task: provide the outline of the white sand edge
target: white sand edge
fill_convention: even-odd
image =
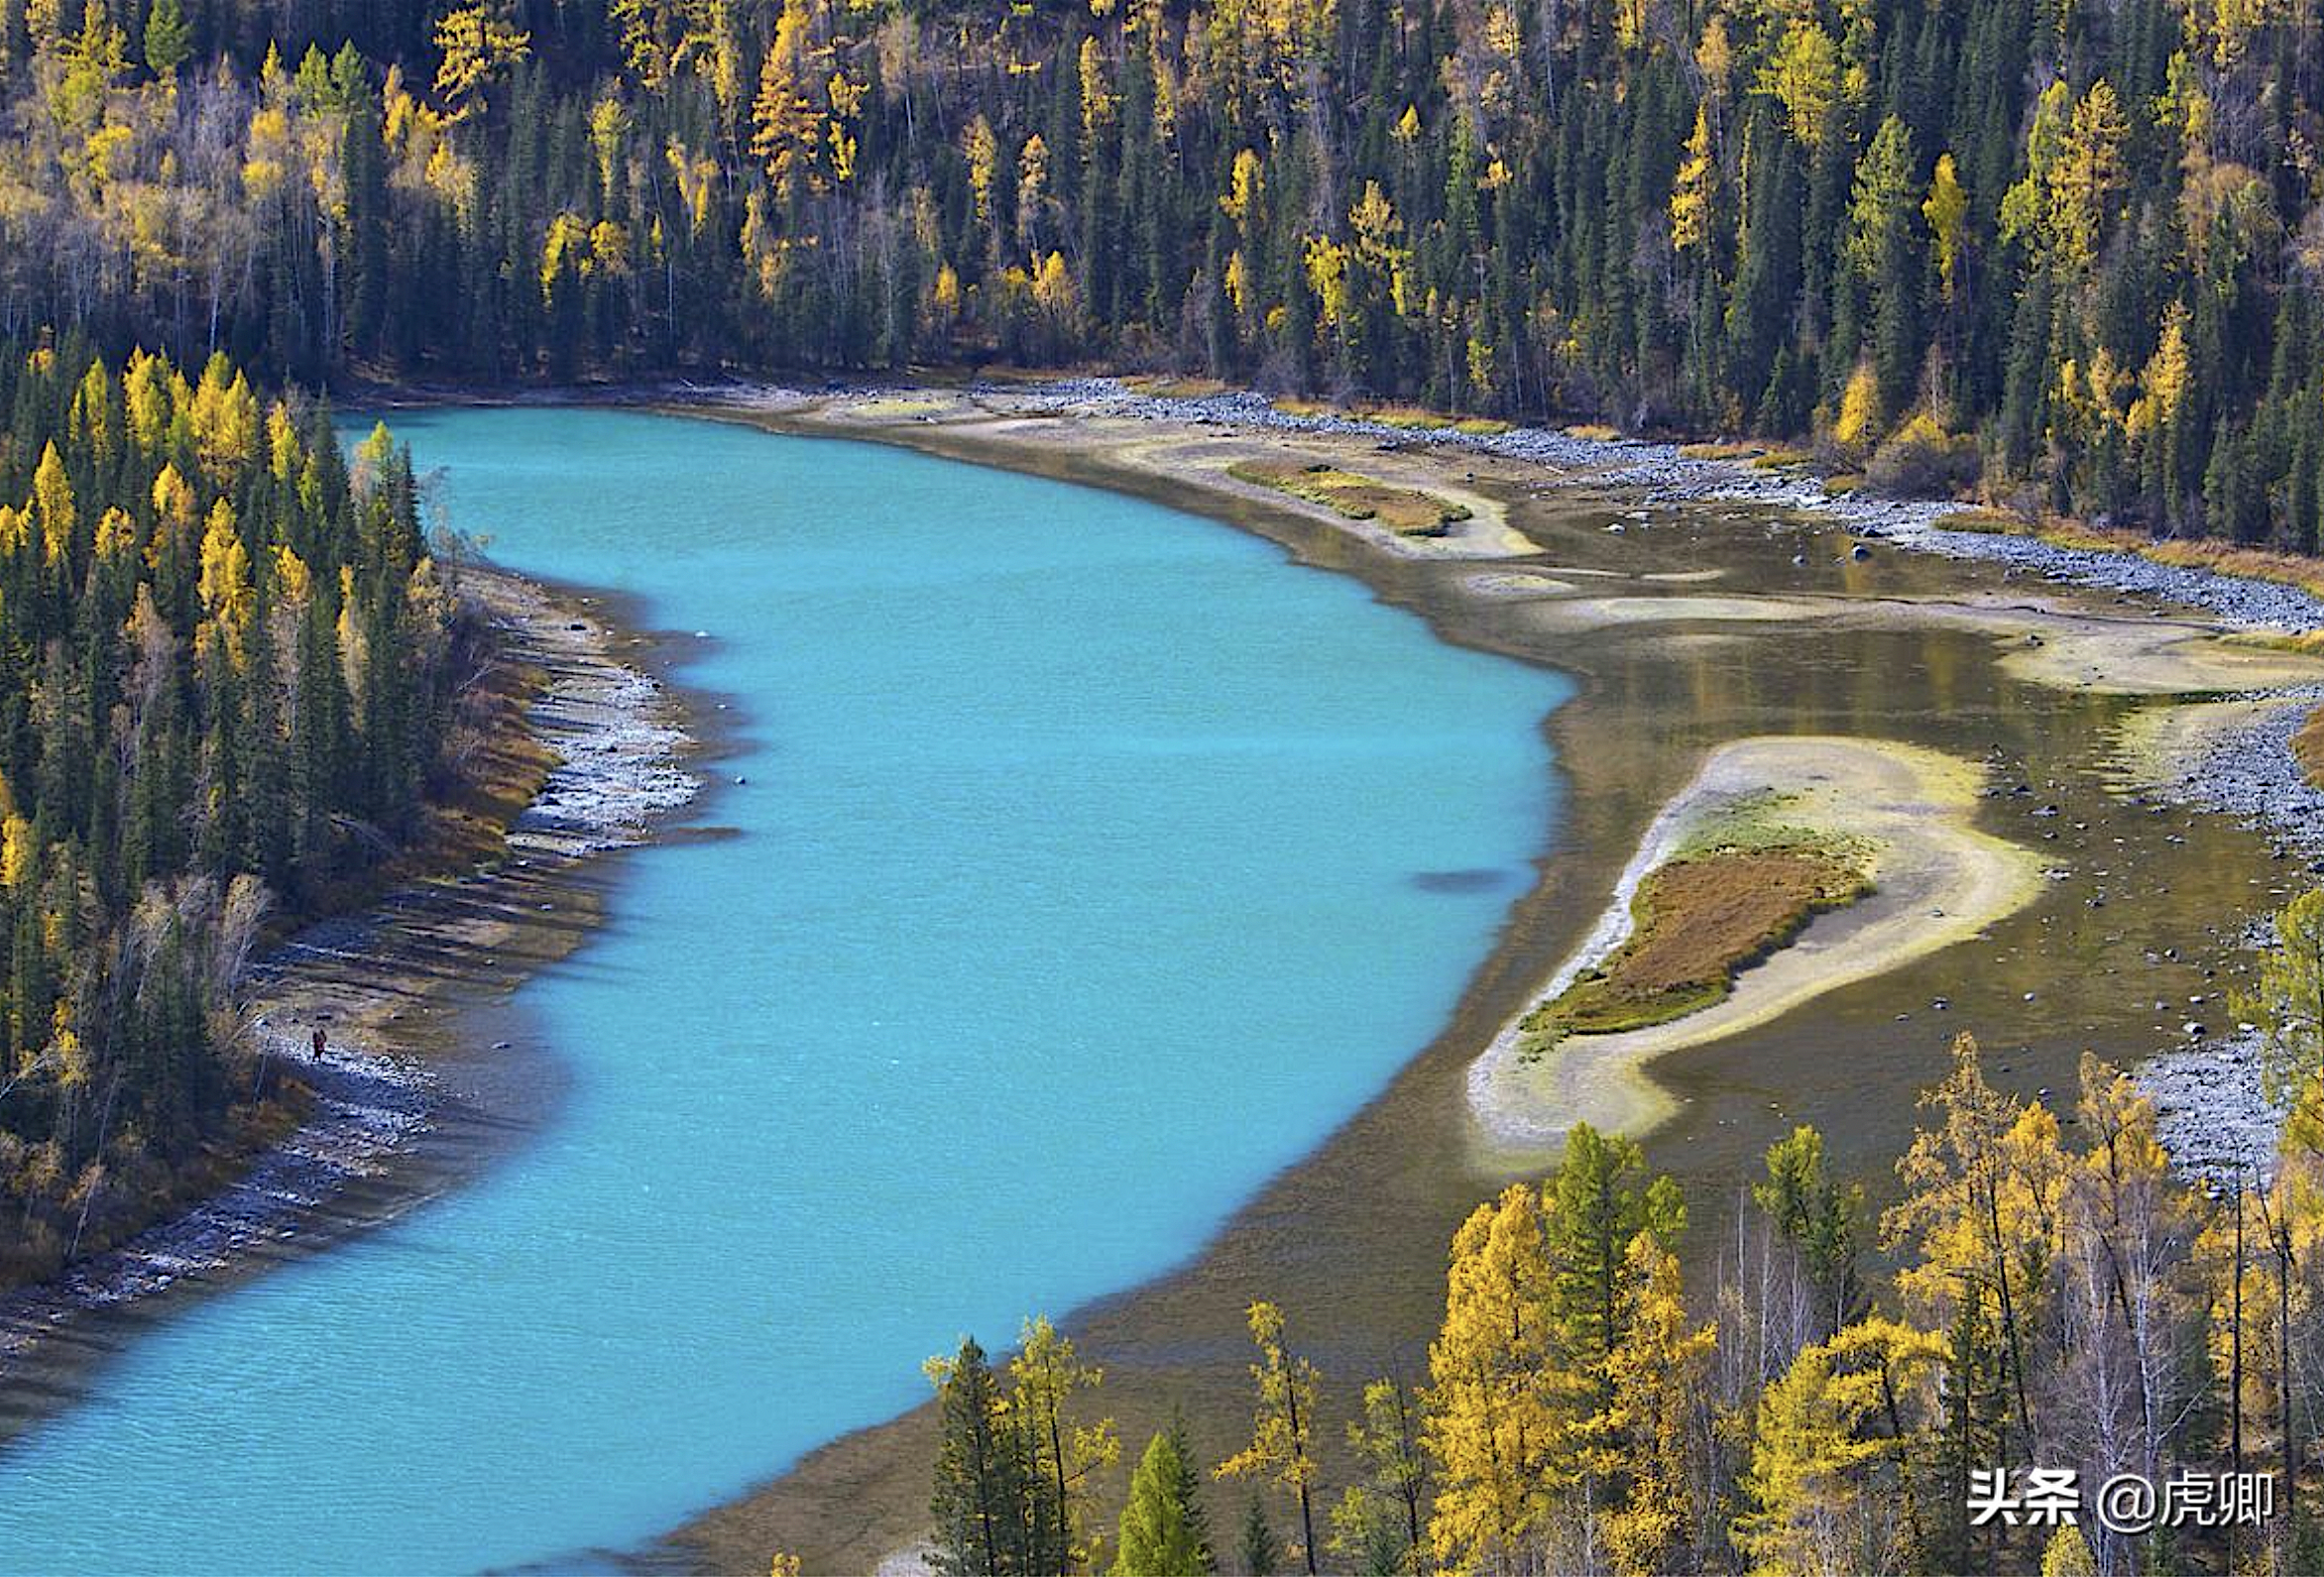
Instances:
[[[1641,1134],[1671,1115],[1673,1100],[1643,1070],[1651,1058],[1756,1028],[1826,992],[1882,973],[1971,937],[2028,903],[2040,888],[2039,863],[2030,851],[1971,826],[1982,769],[1941,752],[1901,742],[1805,735],[1753,737],[1719,746],[1652,824],[1589,935],[1532,1000],[1549,1000],[1627,938],[1637,884],[1714,811],[1744,794],[1768,789],[1799,797],[1784,818],[1868,842],[1874,849],[1875,892],[1848,908],[1815,917],[1792,944],[1738,976],[1733,991],[1718,1004],[1671,1023],[1619,1034],[1570,1037],[1533,1063],[1521,1058],[1523,1013],[1504,1026],[1468,1072],[1470,1108],[1491,1141],[1532,1148],[1553,1143],[1579,1120],[1610,1131]]]

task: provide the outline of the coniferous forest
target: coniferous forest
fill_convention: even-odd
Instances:
[[[110,365],[82,348],[46,346],[1,355],[0,524],[0,915],[6,923],[0,1202],[13,1218],[0,1282],[40,1274],[141,1222],[274,1095],[253,1027],[238,1018],[233,988],[254,946],[278,922],[313,912],[413,831],[443,733],[457,622],[453,597],[423,546],[409,462],[380,434],[347,463],[321,408],[259,400],[246,376],[214,357],[195,381],[153,354]]]
[[[1026,1322],[1016,1354],[996,1365],[973,1339],[927,1365],[939,1399],[931,1501],[936,1568],[952,1577],[1109,1569],[1117,1577],[1293,1573],[1823,1577],[1876,1573],[2310,1573],[2324,1558],[2312,1474],[2324,1428],[2324,1379],[2314,1368],[2324,1308],[2324,1079],[2312,1031],[2301,1043],[2302,1085],[2268,1185],[2199,1188],[2172,1175],[2150,1100],[2121,1071],[2085,1056],[2071,1107],[1998,1091],[1965,1035],[1898,1170],[1902,1193],[1877,1217],[1829,1166],[1818,1130],[1802,1125],[1771,1146],[1730,1230],[1707,1244],[1677,1182],[1650,1173],[1637,1142],[1576,1125],[1551,1174],[1478,1205],[1451,1240],[1443,1323],[1416,1361],[1355,1386],[1332,1386],[1304,1343],[1329,1344],[1330,1296],[1308,1310],[1252,1304],[1249,1434],[1229,1456],[1202,1459],[1178,1420],[1128,1460],[1104,1408],[1102,1369],[1041,1317]],[[2176,1515],[2100,1501],[2100,1484],[2138,1477],[2179,1486]],[[2312,949],[2324,907],[2312,893],[2283,925]],[[2272,1478],[2266,1504],[2230,1489],[2246,1474]],[[1995,1462],[2039,1463],[2052,1488],[2020,1472],[1995,1478]],[[2313,1005],[2324,980],[2311,962],[2299,987]]]
[[[0,321],[78,328],[108,346],[156,340],[190,366],[221,349],[269,379],[496,381],[992,360],[1199,371],[1285,391],[1395,397],[1467,412],[1601,419],[1627,428],[1806,437],[1904,487],[1981,489],[1994,503],[2312,550],[2324,454],[2324,332],[2313,287],[2324,263],[2324,32],[2307,0],[1052,0],[999,7],[838,0],[502,0],[486,5],[177,0],[7,0],[0,27],[9,120],[0,183]]]
[[[1152,374],[1305,399],[1763,444],[1891,493],[2313,556],[2324,511],[2324,0],[0,0],[0,1289],[48,1277],[225,1178],[305,1096],[237,991],[261,948],[444,853],[430,818],[461,793],[469,693],[495,640],[423,518],[421,480],[387,431],[344,445],[324,396],[989,369]],[[1878,1209],[1789,1115],[1732,1203],[1687,1197],[1635,1140],[1571,1126],[1556,1166],[1474,1207],[1444,1257],[1444,1312],[1388,1373],[1302,1347],[1331,1305],[1248,1305],[1248,1433],[1179,1414],[1125,1458],[1093,1363],[1043,1318],[1005,1355],[965,1340],[935,1361],[925,1556],[944,1573],[2269,1573],[2324,1569],[2324,912],[2286,838],[2256,990],[2185,995],[2237,1016],[2281,1134],[2263,1166],[2178,1174],[2148,1094],[2093,1056],[2066,1098],[2011,1094],[1960,1036]],[[2000,1468],[2216,1485],[2272,1475],[2268,1515],[2122,1528],[2028,1519]],[[2042,647],[1991,583],[1945,629]],[[2244,630],[2234,658],[2313,656],[2314,632]],[[1769,730],[1826,714],[1754,695],[1736,713]],[[2090,706],[2226,694],[2170,676]],[[1296,481],[1331,469],[1306,455],[1255,474]],[[1406,490],[1441,527],[1469,507]]]

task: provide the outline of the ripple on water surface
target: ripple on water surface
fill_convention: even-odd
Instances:
[[[368,1237],[169,1319],[98,1373],[90,1399],[0,1454],[0,1547],[8,1567],[57,1571],[458,1570],[637,1543],[829,1438],[917,1401],[920,1359],[970,1330],[1000,1347],[1026,1310],[1062,1310],[1183,1260],[1251,1189],[1347,1116],[1441,1027],[1513,896],[1552,817],[1541,716],[1567,693],[1556,676],[1446,646],[1352,581],[1291,568],[1270,544],[1140,501],[890,451],[625,412],[516,409],[397,415],[450,521],[513,566],[636,594],[654,622],[714,637],[681,649],[680,678],[732,699],[746,723],[713,813],[732,836],[658,845],[625,864],[604,932],[518,994],[572,1080],[551,1121],[488,1177]]]

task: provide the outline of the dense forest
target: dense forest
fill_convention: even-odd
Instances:
[[[409,461],[379,432],[347,461],[321,408],[262,400],[221,355],[192,382],[161,357],[139,354],[114,367],[81,348],[48,346],[0,352],[0,1284],[48,1272],[72,1252],[112,1240],[202,1170],[269,1093],[251,1028],[238,1018],[233,988],[248,954],[272,923],[315,910],[413,831],[446,729],[455,647],[469,636],[423,540]]]
[[[1626,427],[1805,436],[1900,486],[1980,488],[1995,503],[2313,550],[2323,464],[2324,36],[2313,0],[3,0],[0,31],[9,142],[0,164],[0,327],[74,326],[117,348],[158,338],[190,366],[220,348],[272,378],[311,385],[357,375],[466,381],[997,359],[1200,371],[1275,389],[1409,398],[1459,411],[1603,417]]]
[[[1114,1425],[1096,1415],[1101,1372],[1043,1319],[998,1366],[973,1340],[932,1365],[941,1432],[932,1499],[939,1569],[958,1577],[1109,1569],[1120,1577],[1300,1571],[1642,1577],[1703,1572],[1775,1577],[2007,1571],[2084,1577],[2225,1572],[2285,1577],[2324,1569],[2324,1509],[2315,1484],[2324,1414],[2324,893],[2308,893],[2277,918],[2284,940],[2251,1004],[2270,1033],[2269,1078],[2297,1092],[2272,1174],[2191,1184],[2171,1171],[2150,1101],[2119,1071],[2088,1057],[2069,1112],[1996,1089],[1965,1036],[1899,1170],[1896,1202],[1872,1220],[1860,1190],[1833,1177],[1812,1127],[1778,1140],[1721,1241],[1685,1243],[1689,1202],[1669,1177],[1650,1177],[1637,1143],[1576,1127],[1553,1173],[1478,1207],[1451,1241],[1442,1327],[1408,1369],[1339,1390],[1303,1356],[1284,1308],[1254,1304],[1251,1435],[1223,1461],[1201,1460],[1180,1422],[1153,1435],[1123,1488]],[[2124,1474],[2162,1488],[2144,1506],[2100,1512],[2102,1487]],[[2270,1495],[2238,1494],[2239,1474],[2270,1476]]]

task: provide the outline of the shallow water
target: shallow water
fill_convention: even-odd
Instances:
[[[396,416],[449,520],[511,566],[629,592],[680,636],[678,678],[735,702],[745,721],[707,817],[737,836],[654,846],[626,862],[602,933],[516,995],[572,1085],[538,1132],[480,1182],[351,1244],[191,1307],[97,1371],[87,1400],[0,1452],[0,1566],[54,1571],[453,1570],[553,1559],[637,1543],[839,1433],[919,1400],[918,1362],[970,1330],[1000,1348],[1026,1311],[1063,1311],[1181,1262],[1254,1189],[1363,1103],[1440,1028],[1529,871],[1557,809],[1540,720],[1568,691],[1549,673],[1446,646],[1351,580],[1290,567],[1279,547],[1131,499],[891,451],[611,410],[469,410]]]

